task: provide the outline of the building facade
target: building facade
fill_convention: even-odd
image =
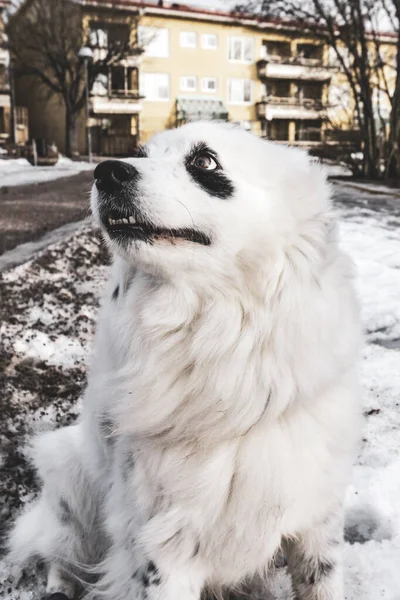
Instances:
[[[10,97],[9,72],[9,53],[6,46],[6,38],[4,32],[4,13],[9,3],[4,0],[0,0],[0,144],[4,144],[9,139],[11,128],[11,104]]]
[[[327,56],[321,40],[302,37],[299,31],[289,25],[284,28],[282,24],[235,18],[228,14],[198,10],[178,5],[147,6],[139,24],[142,40],[152,40],[145,48],[140,69],[140,90],[143,96],[142,104],[141,133],[144,140],[155,131],[181,123],[188,119],[201,118],[208,114],[239,123],[256,134],[291,143],[321,142],[326,112],[327,91],[333,73],[326,65]]]
[[[99,73],[90,92],[90,117],[87,122],[84,110],[77,120],[76,149],[81,155],[87,153],[86,128],[90,127],[94,153],[102,155],[127,155],[137,143],[144,142],[156,132],[182,124],[193,119],[211,118],[233,121],[256,134],[283,142],[306,146],[318,145],[325,141],[336,108],[330,92],[338,80],[340,89],[344,87],[337,66],[332,66],[329,52],[321,36],[306,36],[293,24],[248,17],[164,2],[148,3],[135,0],[73,0],[81,9],[83,38],[94,51],[94,61],[100,61],[110,44],[130,42],[136,52]],[[40,135],[64,150],[63,120],[61,102],[53,97],[45,106],[30,93],[29,108],[33,137]],[[28,97],[22,86],[19,94]]]
[[[27,108],[16,104],[13,86],[12,76],[12,69],[10,65],[10,56],[7,44],[7,38],[5,34],[5,13],[10,4],[10,0],[0,0],[0,147],[11,141],[17,144],[24,144],[28,138],[28,113]]]

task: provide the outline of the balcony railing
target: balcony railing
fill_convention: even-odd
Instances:
[[[321,128],[314,128],[310,127],[296,131],[296,135],[295,142],[322,142],[322,132]]]
[[[286,79],[292,80],[299,79],[321,81],[328,81],[332,76],[333,72],[331,67],[324,65],[322,60],[316,59],[297,57],[277,57],[263,58],[256,62],[258,78],[262,80],[271,78]]]
[[[264,60],[268,63],[275,64],[284,64],[297,65],[309,67],[323,67],[323,62],[322,58],[308,58],[300,56],[288,56],[272,55],[264,56]]]
[[[263,98],[261,102],[256,103],[257,118],[262,120],[285,119],[323,119],[324,115],[323,111],[326,107],[321,99],[305,98],[268,96]]]
[[[262,97],[262,103],[270,105],[301,107],[312,110],[323,110],[324,106],[321,99],[306,98],[290,97],[282,97],[270,95]]]
[[[109,94],[108,97],[111,98],[130,99],[134,99],[136,100],[141,98],[142,97],[137,89],[111,89]]]

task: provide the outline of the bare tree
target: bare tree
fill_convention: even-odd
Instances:
[[[72,134],[75,118],[85,104],[85,76],[84,67],[77,54],[83,45],[94,44],[93,40],[89,39],[89,32],[83,31],[82,6],[70,0],[26,0],[14,14],[10,16],[7,26],[10,52],[14,59],[17,76],[32,76],[35,86],[39,84],[48,96],[57,95],[62,99],[65,107],[65,149],[67,157],[71,155],[71,146]],[[117,63],[129,56],[141,52],[137,42],[132,43],[129,34],[108,44],[101,54],[97,53],[96,59],[89,70],[89,88],[91,89],[95,80],[109,65]],[[137,16],[132,16],[129,25],[129,30],[136,31]]]
[[[396,65],[389,65],[385,53],[387,46],[378,30],[379,18],[385,5],[391,16],[400,14],[400,0],[264,0],[256,1],[235,7],[241,12],[257,12],[263,16],[288,18],[297,22],[304,32],[321,36],[330,48],[337,66],[346,77],[352,95],[355,111],[363,142],[363,161],[362,172],[365,177],[376,178],[381,176],[380,162],[382,158],[378,136],[379,122],[379,96],[376,103],[376,91],[382,91],[387,94],[393,106],[392,113],[393,119],[390,136],[392,149],[391,170],[400,168],[398,149],[399,131],[395,114],[400,111],[400,96],[393,91],[400,83],[395,86],[391,83]],[[387,72],[392,68],[392,78]],[[396,57],[400,64],[399,50]],[[393,9],[394,4],[397,8],[397,13]]]
[[[387,94],[391,105],[390,126],[390,130],[388,144],[388,150],[386,158],[386,169],[385,173],[387,177],[395,179],[400,179],[400,0],[379,0],[379,5],[381,9],[381,14],[386,20],[392,32],[397,34],[397,42],[395,55],[389,58],[392,68],[396,70],[394,85],[391,87],[383,74],[384,89]],[[382,63],[385,67],[388,59],[387,53],[378,52]],[[382,73],[386,74],[384,68]]]

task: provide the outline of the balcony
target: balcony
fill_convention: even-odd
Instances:
[[[111,90],[110,95],[91,95],[91,106],[93,114],[135,114],[141,111],[142,106],[139,101],[142,97],[137,90]]]
[[[257,115],[257,119],[270,121],[274,119],[281,119],[296,120],[301,119],[314,120],[323,118],[324,105],[320,99],[288,97],[267,96],[256,104]]]
[[[331,80],[332,75],[332,69],[324,65],[322,59],[316,58],[292,57],[283,57],[272,55],[257,62],[257,68],[258,78],[262,80],[267,79],[309,80],[322,82]]]

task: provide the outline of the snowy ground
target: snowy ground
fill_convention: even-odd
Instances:
[[[5,187],[22,185],[42,182],[70,176],[85,170],[93,170],[93,164],[81,161],[73,161],[65,157],[60,157],[56,165],[47,167],[34,167],[25,158],[13,159],[0,159],[0,188]]]
[[[85,367],[90,349],[100,290],[106,274],[107,256],[98,236],[87,226],[43,252],[37,259],[0,274],[1,311],[3,323],[1,333],[3,344],[0,359],[6,375],[5,390],[0,399],[0,522],[5,522],[25,503],[31,499],[36,488],[33,474],[26,464],[20,445],[28,431],[68,424],[74,420],[79,410],[79,399],[85,380]],[[365,424],[362,442],[354,470],[353,482],[348,494],[345,557],[346,600],[400,600],[400,423],[399,414],[400,392],[400,255],[399,248],[400,206],[396,214],[370,209],[367,199],[359,202],[360,194],[352,190],[345,203],[340,203],[342,244],[353,256],[359,271],[358,287],[362,303],[367,342],[362,366]],[[9,600],[32,600],[42,596],[43,570],[27,570],[20,581],[0,560],[0,596]],[[290,585],[284,569],[280,569],[271,587],[272,595],[263,594],[263,599],[291,600]]]

